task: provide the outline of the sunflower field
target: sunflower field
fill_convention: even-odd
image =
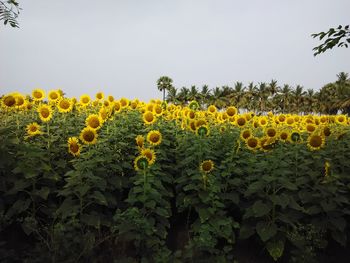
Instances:
[[[350,225],[350,118],[346,115],[304,115],[267,113],[258,116],[252,112],[241,112],[233,105],[220,110],[213,105],[201,105],[192,100],[186,107],[155,100],[145,102],[123,98],[116,99],[99,91],[93,99],[86,94],[77,99],[65,97],[63,91],[34,89],[30,96],[14,93],[2,95],[0,113],[0,262],[246,262],[241,257],[256,256],[256,262],[317,262],[331,251],[344,251],[349,247]]]

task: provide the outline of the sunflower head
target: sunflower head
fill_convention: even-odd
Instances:
[[[210,114],[215,114],[217,111],[217,109],[215,105],[210,105],[207,110]]]
[[[250,137],[252,136],[252,131],[249,129],[245,129],[243,130],[242,130],[240,134],[240,138],[245,141]]]
[[[92,114],[87,117],[85,122],[86,126],[96,130],[100,129],[102,125],[103,121],[101,117],[99,115],[95,114]]]
[[[68,140],[68,152],[74,156],[78,156],[80,155],[81,147],[79,143],[79,142],[78,138],[74,137],[70,137]]]
[[[157,130],[154,130],[150,131],[147,135],[147,140],[151,145],[156,146],[160,144],[162,140],[162,134]]]
[[[207,136],[209,135],[210,131],[208,126],[206,125],[203,125],[199,126],[196,130],[196,134],[202,137]]]
[[[32,97],[34,101],[40,101],[44,100],[45,96],[45,91],[41,89],[34,89],[32,92]]]
[[[98,134],[97,134],[96,130],[89,127],[85,127],[81,132],[80,136],[80,140],[85,144],[95,144],[97,141]]]
[[[60,92],[59,94],[58,90],[51,90],[50,92],[49,90],[48,97],[49,102],[57,102],[61,97]]]
[[[251,150],[256,150],[260,147],[258,138],[252,136],[250,137],[246,140],[246,146]]]
[[[85,94],[81,95],[83,96],[80,96],[79,102],[81,106],[86,107],[91,103],[91,99],[89,95]]]
[[[237,108],[233,106],[229,106],[226,110],[227,111],[225,111],[228,116],[231,117],[237,114],[238,112]]]
[[[315,134],[310,134],[308,138],[308,142],[307,145],[310,150],[315,151],[313,150],[318,150],[323,147],[325,143],[325,139],[320,135],[313,133]]]
[[[284,130],[282,130],[279,134],[279,139],[285,142],[289,140],[290,140],[290,135],[288,131]]]
[[[335,122],[338,124],[342,125],[346,125],[347,123],[347,119],[346,115],[337,115],[335,118]]]
[[[236,118],[236,123],[238,127],[244,127],[246,123],[247,122],[245,117],[243,116],[238,116],[240,117]]]
[[[148,125],[154,123],[156,120],[156,116],[153,116],[155,115],[151,112],[153,111],[146,111],[143,115],[143,119],[144,123]]]
[[[214,162],[211,160],[207,160],[203,161],[200,165],[200,167],[199,167],[201,172],[208,173],[210,173],[214,168]]]
[[[308,133],[312,133],[316,130],[316,126],[312,123],[307,123],[305,127],[305,128]]]
[[[73,102],[70,100],[66,98],[62,98],[58,101],[57,105],[58,111],[62,113],[66,113],[70,112],[73,108]]]
[[[103,97],[105,97],[103,92],[97,92],[95,96],[96,98],[96,100],[101,101],[105,98]]]
[[[136,157],[134,161],[134,167],[136,171],[139,171],[146,170],[150,164],[149,165],[149,161],[147,157],[142,155],[141,155],[137,157]]]
[[[16,100],[15,96],[11,95],[13,94],[7,94],[9,95],[5,95],[2,99],[2,105],[5,109],[9,109],[15,107],[16,105]]]
[[[45,104],[43,104],[38,107],[37,111],[39,115],[39,117],[43,122],[47,122],[51,120],[52,116],[52,112],[53,112],[51,107]]]
[[[277,135],[277,130],[273,127],[268,127],[270,128],[266,128],[265,132],[266,136],[268,136],[270,138],[275,138]]]
[[[162,115],[163,111],[163,109],[161,105],[159,104],[155,104],[153,108],[153,113],[157,116],[158,116]]]
[[[137,146],[142,149],[144,145],[144,139],[145,141],[144,136],[140,135],[136,135],[138,136],[135,138]]]
[[[149,165],[155,164],[154,163],[156,159],[156,156],[155,151],[149,148],[145,148],[141,150],[141,155],[144,156],[148,159],[149,163]]]
[[[41,128],[39,124],[35,122],[34,122],[32,123],[31,123],[26,126],[26,130],[29,137],[31,137],[42,133],[40,129]]]

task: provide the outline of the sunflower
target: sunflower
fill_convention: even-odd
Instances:
[[[268,122],[268,121],[267,117],[263,116],[261,117],[260,117],[258,121],[259,125],[263,127],[267,126]]]
[[[290,133],[288,131],[284,131],[282,130],[279,134],[279,139],[285,142],[286,142],[290,140]]]
[[[210,105],[207,110],[210,114],[215,114],[217,111],[217,109],[215,105]]]
[[[41,134],[42,133],[40,129],[41,128],[39,124],[35,122],[32,123],[27,125],[26,128],[28,136],[30,137]]]
[[[209,127],[206,125],[202,125],[198,127],[197,126],[196,133],[197,135],[202,136],[208,136],[210,132]]]
[[[53,111],[51,107],[45,104],[43,104],[38,107],[37,111],[39,114],[40,119],[44,122],[49,122],[52,117]]]
[[[277,134],[277,130],[273,127],[270,127],[265,129],[265,134],[270,138],[276,138]]]
[[[331,130],[328,126],[324,126],[322,130],[324,136],[327,137],[331,135]]]
[[[338,124],[345,125],[347,124],[347,119],[346,115],[337,115],[335,118],[335,122]]]
[[[147,140],[151,145],[156,146],[160,144],[162,140],[162,136],[160,132],[156,130],[154,130],[150,131],[147,135]]]
[[[250,137],[246,140],[246,145],[249,149],[254,150],[255,150],[259,148],[259,142],[258,138],[252,136]]]
[[[309,149],[312,150],[318,150],[323,147],[325,143],[325,139],[320,135],[316,134],[310,134],[308,138],[308,142],[307,144]]]
[[[108,107],[101,107],[99,111],[99,117],[103,120],[101,121],[106,121],[109,116],[110,116],[110,112]]]
[[[154,116],[154,114],[150,111],[146,111],[143,115],[143,119],[144,123],[148,125],[154,123],[156,120],[156,116]]]
[[[122,107],[123,108],[127,107],[129,104],[129,100],[126,98],[121,98],[120,101],[120,103]]]
[[[58,101],[61,97],[60,92],[59,94],[58,90],[51,90],[50,92],[49,90],[48,97],[49,102],[53,102],[54,103]]]
[[[200,165],[200,167],[199,167],[201,172],[208,173],[210,173],[214,168],[214,162],[211,160],[207,160],[203,161]]]
[[[138,136],[135,138],[137,146],[140,148],[143,148],[144,144],[144,140],[145,140],[144,136],[140,135],[136,135]]]
[[[79,141],[77,137],[70,137],[68,140],[68,152],[74,156],[79,156],[80,154],[81,147],[79,143]]]
[[[18,93],[19,94],[17,94],[14,96],[16,101],[16,107],[19,109],[24,109],[26,106],[26,101],[24,96]]]
[[[149,148],[145,148],[141,150],[141,155],[147,157],[148,161],[149,161],[149,165],[151,165],[155,162],[156,158],[156,156],[155,151]]]
[[[145,156],[141,155],[137,157],[136,157],[134,161],[134,167],[136,171],[144,170],[147,169],[147,168],[150,164],[148,158]]]
[[[157,104],[155,105],[154,105],[153,109],[153,113],[157,116],[158,116],[162,115],[163,111],[163,109],[161,105]]]
[[[329,162],[327,160],[325,163],[325,168],[324,166],[325,172],[325,177],[329,176],[330,172],[330,168],[331,166]]]
[[[73,102],[66,98],[62,98],[58,101],[57,105],[58,111],[62,113],[67,113],[71,111],[72,111],[73,107]]]
[[[192,110],[189,110],[187,113],[187,117],[190,119],[195,119],[196,115],[196,112]]]
[[[96,130],[89,127],[85,127],[81,132],[80,137],[80,139],[83,143],[88,144],[95,144],[97,141],[98,134],[97,134]]]
[[[9,109],[14,107],[16,105],[16,101],[15,96],[11,95],[13,94],[7,94],[9,95],[5,95],[2,99],[2,105],[5,109]]]
[[[95,114],[91,114],[86,118],[85,122],[86,126],[96,130],[100,129],[102,125],[103,121],[102,119],[99,115]]]
[[[305,128],[308,133],[311,133],[315,131],[316,130],[316,126],[312,123],[307,123],[309,124],[306,124]]]
[[[110,103],[113,103],[114,101],[114,97],[111,95],[109,95],[108,98],[107,98]]]
[[[122,109],[121,105],[119,101],[114,101],[113,106],[114,111],[115,113],[119,113]]]
[[[32,97],[34,101],[42,101],[45,97],[45,91],[41,89],[34,89],[32,92]]]
[[[288,116],[290,117],[287,117],[286,121],[285,121],[287,125],[291,126],[296,122],[297,122],[295,118],[292,116]]]
[[[236,119],[236,123],[238,127],[244,127],[247,121],[246,120],[244,116],[240,116]]]
[[[86,107],[90,104],[91,100],[90,96],[86,94],[84,94],[81,96],[80,97],[79,101],[81,106]]]
[[[140,100],[136,99],[130,102],[130,108],[132,109],[136,109],[137,108],[139,104],[139,101]]]
[[[104,93],[102,92],[98,92],[97,94],[96,92],[95,98],[96,96],[96,100],[101,101],[104,99]]]
[[[279,123],[284,123],[286,119],[286,116],[283,114],[281,114],[277,116],[277,121],[278,119]]]
[[[259,139],[259,144],[261,149],[266,152],[267,151],[272,149],[274,142],[275,144],[275,139],[273,138],[271,138],[267,136],[263,137]]]
[[[230,117],[231,117],[237,114],[237,112],[238,112],[236,107],[232,106],[228,107],[226,110],[226,114]]]
[[[245,141],[252,136],[252,133],[250,129],[245,129],[241,131],[240,134],[240,138],[244,141]]]

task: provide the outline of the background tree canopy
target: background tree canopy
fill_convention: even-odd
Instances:
[[[18,16],[20,12],[18,11],[20,10],[18,2],[15,0],[9,0],[7,1],[0,1],[0,20],[4,20],[3,21],[5,25],[8,24],[13,27],[19,27],[19,25],[17,19]]]
[[[326,37],[325,42],[320,45],[313,48],[314,52],[315,50],[314,56],[318,55],[328,50],[328,49],[332,49],[334,46],[341,47],[345,47],[347,48],[350,43],[350,32],[349,25],[344,26],[340,25],[335,29],[336,28],[331,28],[326,32],[321,32],[313,34],[312,35],[313,38],[318,38],[318,36],[320,41]]]

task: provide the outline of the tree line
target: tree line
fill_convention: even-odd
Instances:
[[[275,113],[286,113],[307,114],[311,113],[328,114],[335,114],[340,113],[350,114],[350,79],[348,73],[342,72],[337,75],[337,80],[324,86],[318,91],[311,89],[305,89],[301,84],[294,87],[287,84],[280,86],[276,80],[272,80],[268,83],[262,82],[258,83],[250,82],[247,86],[241,82],[237,82],[232,86],[223,86],[210,89],[208,85],[203,85],[200,89],[194,85],[189,88],[185,87],[177,88],[173,86],[171,78],[165,76],[160,78],[157,82],[158,89],[163,92],[163,99],[170,103],[181,105],[187,105],[190,101],[195,100],[203,107],[210,105],[214,105],[219,109],[232,105],[244,111],[253,111],[258,113],[262,113],[271,111]],[[165,97],[165,90],[167,94]]]

